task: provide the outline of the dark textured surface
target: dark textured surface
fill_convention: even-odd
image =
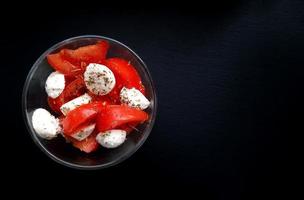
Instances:
[[[1,40],[1,45],[9,62],[3,62],[10,67],[3,67],[4,73],[14,70],[14,89],[8,88],[4,89],[16,104],[10,108],[8,124],[14,128],[9,135],[13,149],[7,152],[9,167],[22,180],[32,179],[36,181],[49,180],[60,180],[62,185],[71,180],[79,187],[79,183],[87,183],[94,179],[100,179],[100,188],[110,184],[129,185],[139,190],[154,181],[164,190],[170,191],[168,185],[186,189],[198,186],[201,197],[208,196],[212,199],[247,198],[265,192],[271,196],[285,191],[285,186],[289,177],[288,164],[289,151],[288,146],[289,138],[299,120],[293,120],[294,115],[300,113],[303,89],[304,1],[277,0],[269,1],[255,0],[257,1],[234,1],[224,4],[207,5],[194,11],[189,8],[169,10],[165,8],[156,10],[121,9],[114,11],[109,8],[101,11],[97,8],[90,10],[84,8],[72,13],[67,13],[63,10],[58,10],[57,16],[46,13],[38,13],[44,24],[35,17],[27,16],[25,11],[20,19],[3,22],[7,28],[1,33],[10,38]],[[35,146],[25,128],[21,113],[21,90],[27,73],[33,63],[41,53],[55,43],[70,37],[84,34],[95,34],[107,36],[123,42],[139,54],[149,67],[156,84],[159,101],[159,109],[156,124],[151,135],[141,149],[132,157],[118,166],[100,171],[76,171],[59,165],[48,158]],[[41,170],[52,171],[53,175],[46,173],[40,176],[36,171]]]

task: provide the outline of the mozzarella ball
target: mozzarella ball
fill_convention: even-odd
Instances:
[[[120,100],[122,104],[125,104],[131,107],[138,108],[142,110],[146,109],[150,104],[149,100],[138,90],[134,88],[130,89],[123,87],[120,92]]]
[[[116,82],[115,77],[112,71],[107,67],[103,65],[99,64],[92,63],[88,65],[84,74],[84,78],[85,84],[88,90],[97,95],[105,95],[109,93],[114,87]]]
[[[33,127],[38,136],[39,136],[45,139],[51,139],[55,137],[61,132],[61,128],[59,124],[59,120],[57,119],[46,110],[45,109],[39,108],[40,109],[36,109],[33,113],[32,120]]]
[[[49,97],[53,98],[57,98],[63,91],[65,87],[65,80],[64,75],[59,72],[55,71],[57,72],[52,72],[48,77],[45,84],[45,89]]]
[[[125,141],[126,137],[126,131],[122,130],[114,129],[113,130],[109,130],[104,132],[100,132],[96,137],[97,142],[102,146],[106,148],[115,148],[119,146]]]

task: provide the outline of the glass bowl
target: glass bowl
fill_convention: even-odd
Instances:
[[[55,161],[66,166],[79,169],[99,169],[115,165],[126,159],[136,152],[143,144],[149,135],[153,127],[156,115],[157,101],[155,89],[152,78],[146,65],[138,55],[127,46],[113,39],[101,36],[93,35],[84,35],[82,36],[70,38],[56,44],[43,53],[33,65],[26,79],[23,91],[22,100],[22,106],[25,122],[29,132],[36,145],[47,155]],[[52,140],[46,140],[37,136],[33,128],[31,119],[34,110],[38,108],[44,108],[47,110],[51,111],[47,102],[47,95],[45,91],[45,82],[48,76],[53,70],[47,62],[46,55],[60,51],[63,48],[68,48],[73,49],[90,44],[94,44],[100,40],[105,40],[109,42],[110,46],[107,57],[119,57],[130,61],[136,69],[140,75],[143,83],[146,89],[146,96],[152,102],[149,108],[145,110],[150,116],[148,121],[137,127],[138,131],[134,131],[126,137],[128,138],[123,145],[115,149],[109,149],[101,148],[96,152],[89,154],[82,152],[66,142],[64,138],[60,136]]]

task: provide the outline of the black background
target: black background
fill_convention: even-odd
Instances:
[[[46,6],[48,10],[20,8],[9,14],[1,16],[2,34],[1,40],[3,80],[3,89],[9,98],[2,98],[6,117],[3,121],[6,127],[10,127],[3,153],[10,181],[14,180],[12,187],[26,185],[28,180],[33,181],[36,187],[48,188],[45,184],[56,181],[56,190],[65,190],[67,186],[75,186],[80,194],[84,185],[89,185],[88,193],[111,187],[132,188],[126,194],[136,196],[138,190],[147,190],[146,195],[160,191],[176,192],[192,189],[203,197],[207,196],[211,199],[246,199],[266,192],[270,196],[284,193],[290,177],[289,148],[289,137],[294,133],[303,133],[295,130],[302,121],[294,116],[300,115],[303,88],[304,1],[277,0],[269,1],[255,0],[257,1],[232,1],[224,3],[218,1],[195,7],[149,6],[139,8],[123,5],[99,5],[59,8],[55,5]],[[95,34],[111,37],[126,44],[139,54],[149,67],[156,85],[159,103],[158,115],[155,126],[149,138],[139,151],[126,161],[112,168],[96,171],[80,171],[67,168],[52,161],[35,146],[25,128],[21,110],[22,87],[28,72],[39,55],[53,44],[65,39],[84,34]],[[96,180],[101,180],[98,184],[91,184]]]

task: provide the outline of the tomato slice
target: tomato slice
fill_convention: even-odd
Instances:
[[[106,66],[113,71],[114,75],[118,78],[122,85],[123,86],[130,88],[134,87],[144,93],[145,89],[141,81],[141,79],[138,73],[133,65],[131,65],[131,63],[123,59],[119,58],[110,58],[105,61]]]
[[[65,135],[71,135],[75,130],[76,132],[77,128],[86,123],[88,123],[95,119],[99,111],[100,112],[104,106],[102,102],[93,102],[91,103],[80,106],[77,108],[69,112],[66,116],[62,121],[63,131]]]
[[[61,53],[54,53],[56,54],[51,54],[47,55],[47,59],[49,64],[56,70],[67,76],[76,76],[84,71],[82,67],[73,64],[68,61],[63,57]]]
[[[64,96],[64,98],[65,102],[69,101],[85,93],[86,89],[85,84],[83,79],[79,77],[74,80],[66,86],[63,92]]]
[[[58,53],[53,54],[49,54],[47,57],[48,63],[56,70],[66,75],[67,76],[78,76],[79,74],[83,74],[84,71],[86,66],[90,63],[102,63],[105,59],[107,52],[109,48],[109,43],[105,41],[101,41],[97,43],[98,44],[84,46],[74,50],[68,49],[63,49]]]
[[[101,41],[97,43],[98,44],[84,46],[74,50],[68,49],[63,49],[62,52],[63,56],[69,61],[74,64],[79,65],[82,63],[80,62],[85,62],[86,64],[93,63],[100,63],[104,60],[105,60],[106,55],[109,48],[109,43],[105,41]]]
[[[147,113],[141,110],[133,108],[123,105],[109,105],[104,108],[100,113],[97,118],[96,124],[99,131],[104,131],[116,128],[123,125],[128,123],[135,122],[141,123],[147,120],[149,116],[148,115]]]
[[[65,103],[85,93],[85,84],[83,79],[81,78],[76,78],[68,84],[60,95],[56,98],[55,99],[48,97],[48,103],[50,107],[53,111],[57,113],[61,113],[60,107]]]
[[[96,151],[100,145],[98,143],[96,140],[96,137],[97,133],[95,130],[92,134],[85,139],[81,141],[79,141],[73,138],[69,137],[68,136],[68,140],[70,140],[73,146],[84,152],[89,153]]]
[[[116,103],[119,102],[119,97],[120,91],[122,87],[133,88],[133,87],[139,90],[144,94],[145,94],[145,89],[141,81],[141,79],[138,73],[135,68],[131,64],[131,63],[123,59],[119,58],[112,58],[105,60],[105,65],[114,73],[116,80],[116,84],[114,88],[109,94],[110,98]]]

